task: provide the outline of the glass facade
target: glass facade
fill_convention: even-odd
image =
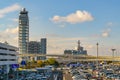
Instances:
[[[29,24],[28,11],[25,10],[25,8],[21,10],[19,16],[19,53],[27,53],[27,49],[29,40]]]
[[[42,38],[41,41],[41,52],[42,54],[46,54],[46,46],[47,42],[46,38]]]

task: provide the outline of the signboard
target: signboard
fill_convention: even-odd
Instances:
[[[21,62],[22,67],[23,66],[27,64],[26,63],[23,59]]]
[[[19,68],[19,64],[12,64],[12,68]]]

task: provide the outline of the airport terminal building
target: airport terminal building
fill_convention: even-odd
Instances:
[[[77,50],[64,50],[64,54],[67,55],[87,55],[87,50],[84,50],[84,46],[83,48],[80,44],[80,40],[78,40],[78,45]]]

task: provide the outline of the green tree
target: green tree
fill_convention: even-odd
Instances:
[[[53,58],[49,58],[48,61],[50,65],[54,65],[56,60]]]
[[[46,61],[48,61],[49,65],[59,66],[59,64],[54,58],[50,58]]]
[[[44,63],[45,65],[49,65],[49,64],[48,60],[45,60]]]
[[[42,60],[38,60],[37,62],[38,68],[39,66],[42,67],[44,66],[44,62]]]

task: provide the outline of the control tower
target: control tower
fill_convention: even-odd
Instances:
[[[28,11],[27,12],[25,8],[24,8],[20,11],[19,16],[19,40],[18,38],[19,42],[19,52],[20,54],[25,53],[29,52],[27,51],[29,39],[29,24]]]

